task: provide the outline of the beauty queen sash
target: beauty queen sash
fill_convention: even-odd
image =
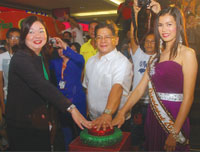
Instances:
[[[149,80],[150,78],[149,82],[148,87],[149,85],[149,96],[151,101],[150,104],[152,111],[153,111],[156,118],[162,127],[168,134],[173,133],[171,134],[175,135],[174,125],[175,121],[172,116],[168,111],[164,105],[161,101],[159,96],[156,91],[153,83],[151,79],[151,77],[155,72],[155,62],[158,60],[154,57],[156,56],[152,56],[149,61],[148,66],[148,70]],[[175,137],[177,142],[181,144],[189,144],[189,140],[185,137],[182,131],[180,131]]]

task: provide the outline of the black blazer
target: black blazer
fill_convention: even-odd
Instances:
[[[8,124],[18,127],[22,127],[39,128],[48,129],[49,114],[48,111],[48,103],[54,104],[57,108],[63,112],[66,112],[66,108],[68,108],[71,104],[71,102],[59,92],[59,90],[47,80],[45,79],[43,70],[42,61],[42,56],[32,55],[28,52],[22,51],[18,51],[13,56],[10,63],[8,83],[8,94],[6,108],[6,119]]]

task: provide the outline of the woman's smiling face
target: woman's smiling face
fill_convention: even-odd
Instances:
[[[175,41],[176,37],[176,22],[173,16],[172,16],[168,14],[164,15],[159,17],[158,29],[160,36],[161,37],[163,41],[168,42]]]
[[[33,23],[27,35],[25,40],[25,44],[37,54],[39,54],[43,46],[46,44],[47,40],[47,35],[45,27],[38,21],[37,21]]]

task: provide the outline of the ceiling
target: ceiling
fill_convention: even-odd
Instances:
[[[113,3],[108,0],[0,0],[0,5],[3,6],[11,7],[21,9],[40,11],[42,11],[51,14],[51,12],[53,9],[60,8],[65,8],[69,7],[70,8],[70,12],[72,15],[76,13],[91,12],[95,12],[111,10],[117,10],[118,5]],[[106,15],[96,16],[98,15],[93,16],[77,17],[76,16],[77,19],[86,20],[99,20],[112,19],[114,20],[117,16],[117,14],[104,14]],[[125,0],[118,0],[118,2],[122,2]]]

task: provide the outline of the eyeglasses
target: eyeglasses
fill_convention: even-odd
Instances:
[[[156,42],[154,41],[145,41],[146,44],[154,44]]]
[[[18,36],[10,36],[9,39],[14,40],[19,40],[20,37]]]
[[[113,36],[108,36],[110,35],[104,37],[102,36],[97,36],[96,39],[97,40],[99,41],[104,39],[106,41],[111,40],[111,39],[115,37]]]

